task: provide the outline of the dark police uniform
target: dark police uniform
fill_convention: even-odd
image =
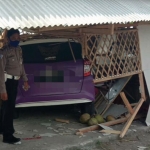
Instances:
[[[14,131],[13,122],[13,115],[15,107],[15,103],[17,94],[18,82],[21,77],[24,80],[22,81],[26,81],[28,80],[24,70],[22,54],[22,49],[18,46],[19,47],[14,47],[8,46],[1,49],[0,50],[0,93],[7,93],[8,97],[8,100],[6,101],[2,101],[0,117],[0,130],[1,128],[3,132],[3,136],[6,137],[13,135]]]

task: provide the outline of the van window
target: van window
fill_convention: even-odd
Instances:
[[[68,42],[62,43],[43,43],[35,44],[25,45],[21,46],[23,53],[24,64],[25,63],[39,63],[56,62],[69,61],[73,60],[73,57],[70,49],[69,44]],[[82,59],[82,51],[80,43],[70,42],[74,55],[76,60],[81,59]]]

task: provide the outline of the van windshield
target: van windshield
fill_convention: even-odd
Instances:
[[[25,45],[21,46],[23,53],[24,64],[25,63],[41,63],[54,62],[58,62],[69,61],[74,60],[72,55],[70,47],[68,42],[58,43],[54,42],[56,43],[43,43],[35,44]],[[70,42],[73,52],[74,56],[76,60],[81,59],[82,59],[82,51],[80,43]]]

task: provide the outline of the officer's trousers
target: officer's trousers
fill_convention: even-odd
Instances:
[[[3,137],[8,137],[13,135],[14,134],[13,117],[14,112],[15,108],[16,97],[17,95],[18,84],[18,80],[11,79],[7,79],[6,84],[5,82],[6,86],[6,90],[8,95],[8,100],[6,101],[2,101],[1,109],[0,118],[0,126],[2,130],[3,134]]]

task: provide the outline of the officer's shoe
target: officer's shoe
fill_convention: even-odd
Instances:
[[[18,145],[21,144],[21,139],[19,138],[17,138],[12,135],[12,136],[8,138],[9,137],[5,138],[4,136],[3,141],[5,143]]]

